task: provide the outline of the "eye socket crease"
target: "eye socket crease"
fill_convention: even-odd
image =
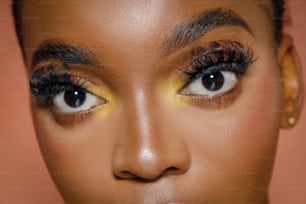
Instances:
[[[182,24],[178,24],[173,30],[168,33],[166,37],[161,44],[161,50],[165,55],[169,55],[174,52],[185,47],[194,42],[211,31],[218,28],[229,26],[236,26],[242,28],[254,37],[254,32],[246,21],[231,9],[218,8],[216,9],[207,10],[193,17],[187,22]]]

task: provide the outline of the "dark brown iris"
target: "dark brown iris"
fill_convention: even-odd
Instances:
[[[81,106],[84,102],[86,98],[86,93],[84,91],[74,90],[72,91],[66,91],[64,95],[64,100],[66,103],[68,105],[73,108],[76,108]]]
[[[209,74],[202,77],[202,83],[204,87],[210,91],[216,91],[222,88],[222,87],[224,83],[224,77],[220,72],[216,72],[216,73]]]

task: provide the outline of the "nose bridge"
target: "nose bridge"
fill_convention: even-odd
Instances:
[[[124,114],[125,122],[126,126],[117,144],[114,149],[113,158],[113,172],[117,177],[127,179],[135,179],[154,180],[165,174],[178,174],[186,171],[189,165],[189,155],[184,145],[177,142],[171,142],[171,138],[164,135],[160,124],[159,117],[162,117],[158,110],[158,103],[153,92],[147,89],[134,90],[133,97],[130,96],[129,102],[124,105],[125,109]]]
[[[142,156],[149,159],[148,157],[149,153],[154,145],[154,141],[156,141],[155,137],[161,134],[153,131],[158,131],[158,128],[155,128],[156,122],[156,109],[155,109],[157,105],[154,101],[154,96],[148,91],[143,89],[135,91],[132,103],[130,103],[129,108],[128,118],[129,122],[128,123],[130,127],[129,130],[131,132],[131,136],[134,135],[133,139],[137,140],[134,144],[140,143],[142,148],[142,153],[147,153]]]
[[[123,135],[122,141],[120,143],[120,153],[124,158],[126,164],[124,164],[130,168],[128,169],[153,167],[156,163],[162,147],[160,144],[156,144],[158,143],[160,134],[158,126],[156,119],[156,112],[154,98],[150,92],[144,89],[134,90],[133,97],[130,97],[131,100],[128,101],[125,106],[124,116],[126,125]],[[158,152],[156,148],[158,146],[159,150]]]

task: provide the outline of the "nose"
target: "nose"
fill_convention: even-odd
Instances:
[[[152,101],[152,97],[146,96],[145,91],[139,91],[134,97],[133,102],[129,103],[128,107],[129,111],[125,113],[125,127],[118,138],[113,150],[112,167],[113,173],[117,179],[131,179],[141,181],[154,181],[166,176],[170,176],[184,174],[189,169],[190,163],[190,157],[188,149],[182,139],[175,134],[165,133],[170,131],[163,131],[168,127],[161,123],[162,111],[153,108],[156,104]]]

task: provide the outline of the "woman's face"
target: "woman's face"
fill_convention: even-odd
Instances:
[[[162,0],[146,1],[53,1],[47,2],[25,1],[24,43],[27,65],[31,82],[33,116],[42,153],[51,175],[65,200],[74,203],[264,203],[271,174],[278,136],[282,98],[279,66],[275,55],[273,25],[271,20],[272,8],[270,1],[243,0],[239,1],[189,1],[185,0],[167,1]]]

